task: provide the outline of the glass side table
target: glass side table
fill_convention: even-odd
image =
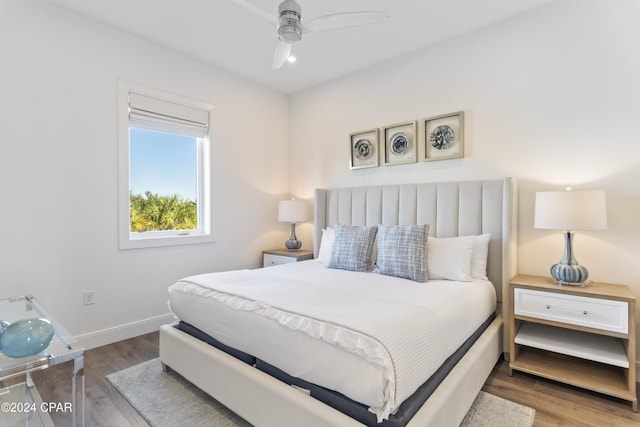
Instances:
[[[71,417],[73,426],[84,426],[85,417],[84,408],[85,383],[84,378],[84,350],[59,322],[49,314],[33,295],[0,300],[0,319],[11,323],[17,320],[35,318],[45,318],[53,325],[55,333],[48,347],[36,355],[19,358],[12,358],[0,353],[0,389],[0,425],[7,426],[54,426],[49,413],[64,413]],[[71,402],[43,402],[31,378],[31,373],[55,365],[73,361]],[[12,378],[25,378],[24,382],[5,386]],[[78,402],[78,382],[80,387]]]

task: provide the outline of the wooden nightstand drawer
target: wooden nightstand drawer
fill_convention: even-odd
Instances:
[[[279,255],[267,254],[263,254],[263,261],[264,267],[272,266],[277,265],[289,263],[294,263],[298,261],[295,257],[291,257]]]
[[[514,311],[515,315],[531,317],[581,326],[625,334],[628,334],[628,306],[627,302],[540,291],[518,288],[514,288]]]
[[[301,261],[313,259],[313,252],[307,250],[289,251],[285,249],[274,249],[263,251],[263,267],[273,266],[282,264],[293,263]]]

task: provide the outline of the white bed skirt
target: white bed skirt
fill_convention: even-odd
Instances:
[[[310,427],[343,426],[362,426],[362,424],[323,403],[207,344],[169,325],[163,325],[160,330],[160,358],[163,364],[174,370],[252,424],[258,427],[296,427],[302,425]],[[411,420],[407,427],[438,426],[458,426],[502,353],[502,341],[503,319],[499,314]]]

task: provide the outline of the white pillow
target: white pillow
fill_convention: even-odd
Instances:
[[[333,246],[335,239],[335,230],[331,227],[327,227],[329,228],[324,229],[322,235],[321,242],[317,259],[321,263],[328,264],[331,258]]]
[[[438,279],[442,279],[460,281],[471,281],[471,262],[476,236],[466,236],[446,238],[437,238],[429,236],[427,243],[427,278],[431,280]]]
[[[488,246],[491,235],[489,233],[475,236],[475,241],[472,253],[471,265],[470,270],[470,275],[472,279],[478,279],[487,280],[486,270],[488,254]]]

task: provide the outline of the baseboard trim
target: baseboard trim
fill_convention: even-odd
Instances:
[[[76,339],[83,348],[87,350],[131,338],[148,333],[156,331],[164,324],[175,322],[174,314],[169,313],[162,315],[153,317],[105,329],[76,336]]]

